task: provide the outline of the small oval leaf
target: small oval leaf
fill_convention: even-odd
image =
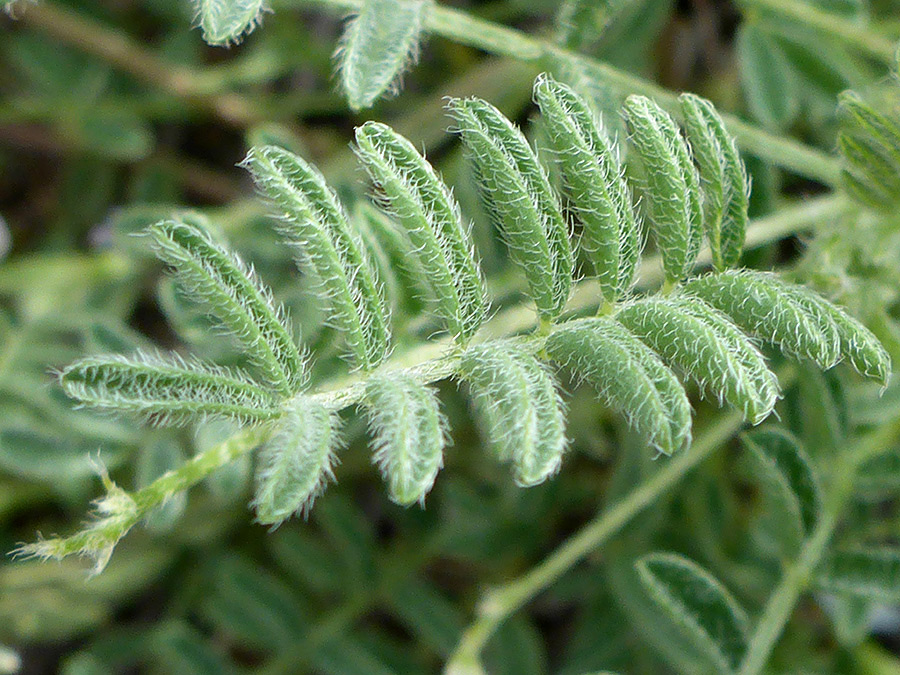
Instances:
[[[323,491],[328,480],[333,478],[332,468],[336,460],[335,452],[340,442],[337,429],[338,421],[336,414],[311,398],[300,396],[290,402],[273,435],[259,453],[259,464],[257,468],[254,505],[259,523],[276,526],[293,515],[307,513],[313,502]]]
[[[494,342],[486,345],[469,348],[461,357],[459,375],[467,384],[488,441],[502,462],[509,461],[514,465],[516,483],[522,486],[531,486],[539,484],[558,471],[566,445],[564,409],[555,380],[544,364],[512,342]]]
[[[492,105],[480,99],[452,99],[449,106],[475,169],[476,179],[514,259],[524,270],[531,295],[542,318],[552,320],[560,314],[568,300],[573,280],[574,258],[569,240],[568,228],[556,196],[549,183],[547,175],[521,131]]]
[[[625,415],[631,425],[657,450],[668,455],[689,445],[691,437],[691,409],[684,390],[674,374],[653,351],[615,321],[604,317],[567,322],[548,337],[546,348],[553,359],[564,365],[591,385],[605,404]]]
[[[564,192],[582,227],[580,245],[590,259],[606,301],[613,302],[630,289],[634,279],[641,247],[640,222],[633,208],[632,198],[618,154],[588,103],[571,88],[543,74],[535,81],[534,92],[557,164],[562,176]]]
[[[684,118],[684,126],[694,157],[698,164],[704,196],[704,226],[712,254],[714,267],[719,271],[738,264],[743,246],[748,218],[750,186],[745,167],[741,160],[733,137],[726,129],[722,120],[711,102],[693,94],[685,93],[679,97]]]
[[[263,9],[263,0],[197,0],[197,9],[204,40],[211,45],[225,45],[232,43],[240,42],[244,35],[252,31],[258,22]]]
[[[708,572],[693,562],[679,555],[664,553],[652,553],[639,559],[636,564],[640,579],[655,602],[673,623],[676,629],[692,642],[699,651],[705,654],[718,673],[732,672],[737,669],[746,650],[748,627],[747,615],[721,583]]]
[[[337,55],[341,84],[350,106],[354,110],[368,108],[381,96],[397,86],[396,82],[404,71],[416,58],[426,13],[431,4],[430,0],[364,0],[357,15],[347,23]]]
[[[440,412],[438,399],[433,389],[420,383],[410,375],[401,372],[374,377],[367,382],[363,404],[366,409],[374,438],[374,459],[388,484],[392,501],[405,506],[418,502],[424,504],[425,497],[432,487],[443,462],[443,451],[447,438],[446,421]]]
[[[692,269],[699,251],[702,238],[703,217],[699,177],[689,150],[672,117],[646,96],[631,95],[626,100],[622,111],[629,131],[629,140],[639,156],[644,168],[646,187],[644,198],[648,204],[649,222],[662,258],[667,281],[674,283],[684,278]]]

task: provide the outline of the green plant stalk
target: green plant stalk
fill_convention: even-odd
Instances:
[[[102,59],[119,69],[210,112],[233,126],[246,126],[266,121],[266,116],[260,109],[257,102],[238,93],[217,91],[227,82],[215,70],[206,70],[199,72],[161,60],[151,51],[113,30],[53,3],[39,3],[25,6],[21,14],[22,21],[63,42]]]
[[[567,62],[583,70],[587,75],[605,83],[621,94],[637,93],[651,97],[671,113],[679,116],[680,110],[677,95],[653,83],[596,60],[557,46],[547,40],[471,16],[461,11],[437,5],[428,12],[426,19],[426,30],[456,42],[474,47],[493,54],[505,56],[528,62],[542,63],[547,59]],[[830,185],[837,185],[840,171],[838,162],[826,154],[788,138],[771,134],[731,116],[723,113],[722,117],[729,130],[736,138],[741,149],[790,170],[799,175],[815,179]],[[296,7],[319,6],[343,13],[358,10],[363,0],[276,0],[275,7]]]
[[[744,8],[744,13],[752,9],[763,10],[796,21],[843,41],[864,53],[890,66],[894,63],[896,47],[893,41],[880,35],[865,27],[838,16],[821,10],[810,3],[787,0],[740,0],[739,4]]]
[[[857,469],[864,462],[896,440],[900,432],[900,423],[895,421],[863,437],[859,442],[844,450],[832,469],[830,489],[821,520],[803,546],[797,559],[785,569],[781,581],[768,600],[758,621],[739,671],[739,675],[756,675],[762,671],[800,596],[809,586],[816,568],[825,554],[843,510],[852,497]]]
[[[485,675],[480,660],[481,651],[498,628],[507,618],[555,581],[593,550],[613,537],[631,520],[678,483],[739,430],[743,422],[741,414],[732,412],[723,416],[700,434],[687,452],[677,456],[655,475],[646,481],[619,502],[605,509],[535,568],[512,582],[487,592],[479,604],[476,619],[464,632],[444,671],[446,675]]]

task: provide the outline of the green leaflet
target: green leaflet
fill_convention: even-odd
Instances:
[[[485,436],[501,461],[511,461],[514,466],[516,484],[525,487],[539,484],[558,471],[566,445],[564,410],[555,380],[545,365],[511,341],[500,341],[469,348],[461,357],[459,377],[466,382],[480,418],[484,425]]]
[[[264,376],[265,381],[286,397],[306,385],[308,377],[306,363],[296,344],[284,309],[273,300],[271,293],[239,258],[216,243],[204,229],[186,220],[161,222],[148,229],[157,256],[174,269],[177,277],[194,300],[202,304],[208,313],[216,317],[241,346],[245,354]]]
[[[669,364],[678,368],[705,389],[744,413],[745,417],[753,424],[759,423],[772,411],[779,394],[778,383],[759,352],[725,315],[698,299],[683,297],[651,298],[626,305],[617,312],[616,319],[659,354]]]
[[[364,0],[357,15],[347,23],[337,55],[339,75],[342,87],[351,109],[358,110],[369,107],[383,94],[396,86],[396,82],[406,68],[416,57],[426,14],[431,5],[431,0]]]
[[[339,444],[337,415],[311,398],[298,396],[289,403],[289,407],[283,414],[273,435],[260,451],[256,477],[254,505],[259,523],[276,526],[294,514],[306,514],[313,502],[323,491],[328,480],[333,478],[332,467],[336,460],[335,452]]]
[[[749,456],[753,458],[754,475],[758,478],[772,508],[768,515],[774,526],[785,533],[785,543],[791,550],[792,555],[796,554],[803,540],[811,534],[819,519],[822,506],[822,492],[818,478],[810,460],[798,441],[786,431],[776,428],[754,429],[742,435],[741,439]]]
[[[616,149],[610,141],[587,102],[572,89],[544,74],[535,81],[534,92],[563,181],[564,192],[583,229],[580,244],[590,259],[606,300],[613,303],[631,287],[635,276],[641,245],[639,220],[634,211],[632,199]]]
[[[753,24],[744,23],[738,31],[736,41],[736,51],[740,69],[741,83],[743,87],[747,106],[754,117],[763,125],[773,130],[780,130],[791,124],[799,112],[800,102],[797,93],[798,88],[792,67],[784,53],[774,40]]]
[[[652,553],[642,557],[635,563],[640,579],[660,610],[664,612],[673,624],[674,628],[692,643],[698,651],[706,656],[716,672],[733,672],[739,665],[747,646],[748,620],[747,615],[721,583],[697,564],[679,555],[667,553]]]
[[[623,108],[623,115],[628,127],[630,141],[639,155],[645,170],[646,190],[644,198],[649,204],[650,226],[654,234],[657,246],[662,256],[666,279],[671,283],[679,281],[689,274],[695,262],[701,244],[703,216],[699,178],[688,148],[673,119],[654,102],[643,96],[632,95],[627,98]]]
[[[196,0],[197,10],[204,40],[211,45],[225,45],[238,42],[256,26],[264,6],[263,0]]]
[[[438,399],[433,389],[418,382],[414,377],[401,372],[372,377],[367,383],[364,401],[374,439],[374,459],[388,484],[392,501],[405,506],[418,502],[424,504],[425,497],[432,487],[443,462],[443,449],[447,440],[446,420],[440,412]]]
[[[860,598],[866,598],[881,602],[900,602],[900,548],[891,547],[873,548],[841,551],[834,553],[824,561],[817,574],[817,585],[824,590]]]
[[[486,293],[468,229],[463,223],[458,204],[449,190],[430,165],[416,150],[410,142],[385,125],[375,122],[368,122],[356,130],[357,152],[379,191],[378,196],[387,212],[398,220],[406,230],[417,258],[422,267],[434,301],[435,311],[444,321],[450,333],[463,343],[467,342],[485,318],[487,307]]]
[[[550,185],[546,173],[520,130],[490,104],[480,99],[451,99],[449,106],[474,167],[480,190],[487,201],[514,259],[524,270],[531,295],[542,318],[552,320],[560,314],[569,297],[574,269],[574,259],[569,240],[568,229],[557,198]]]
[[[892,211],[900,201],[900,127],[889,117],[876,110],[853,91],[848,91],[840,94],[838,111],[840,123],[838,145],[842,158],[842,177],[845,187],[852,196],[865,205],[880,211]]]
[[[300,267],[316,276],[322,295],[330,306],[332,324],[338,330],[349,347],[354,362],[359,368],[372,369],[388,355],[390,339],[387,312],[374,270],[356,231],[351,228],[342,206],[319,172],[301,158],[277,146],[264,146],[251,149],[243,165],[253,176],[259,190],[282,211],[280,231],[294,251]]]
[[[546,349],[553,359],[564,365],[595,388],[604,403],[624,414],[631,425],[656,449],[667,455],[689,446],[691,438],[691,414],[690,405],[683,388],[675,376],[653,351],[611,318],[595,318],[567,322],[552,333],[547,342]]]
[[[783,293],[802,305],[813,316],[823,332],[830,329],[836,332],[839,345],[839,358],[846,358],[857,372],[864,376],[873,378],[885,386],[890,380],[892,369],[892,360],[887,351],[875,335],[864,325],[841,308],[812,291],[803,287],[782,282],[781,289]]]
[[[686,92],[679,97],[684,118],[684,127],[698,167],[704,196],[704,225],[712,256],[715,269],[721,271],[738,263],[743,246],[748,218],[750,186],[745,167],[740,158],[733,136],[727,131],[721,118],[710,101]]]
[[[823,368],[831,368],[840,357],[840,337],[835,323],[821,312],[818,296],[804,287],[790,285],[772,273],[749,270],[716,273],[693,279],[683,285],[686,291],[701,298],[726,314],[747,333],[777,345],[782,352],[798,358],[809,358]]]
[[[68,395],[84,404],[98,409],[136,414],[159,425],[183,425],[208,417],[232,419],[242,422],[260,422],[278,417],[276,403],[269,394],[240,372],[194,361],[186,361],[176,355],[163,356],[138,353],[135,357],[111,356],[82,359],[64,369],[60,376],[61,385]]]

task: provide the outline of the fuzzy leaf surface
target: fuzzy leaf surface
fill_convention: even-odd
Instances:
[[[569,297],[574,269],[574,258],[569,239],[568,229],[557,197],[551,187],[546,173],[520,130],[492,105],[480,99],[452,99],[449,106],[473,165],[481,193],[497,223],[514,259],[524,270],[531,296],[541,316],[551,320],[560,314]]]
[[[730,135],[717,111],[709,101],[693,94],[685,93],[679,97],[684,118],[684,127],[698,167],[704,196],[704,225],[712,256],[715,269],[721,271],[738,263],[743,246],[748,218],[750,187],[746,170],[738,152],[734,138]]]
[[[662,256],[666,279],[670,282],[678,282],[692,270],[702,239],[703,216],[699,178],[689,150],[672,117],[647,97],[632,95],[627,98],[622,111],[629,131],[629,140],[640,158],[645,170],[646,190],[644,197],[648,205],[650,227],[654,234],[657,246]]]
[[[725,315],[698,299],[683,297],[649,298],[626,305],[617,312],[616,319],[654,350],[670,365],[678,368],[701,387],[733,407],[743,411],[745,417],[754,424],[760,422],[772,411],[779,395],[778,383],[759,352]]]
[[[668,455],[689,445],[691,437],[691,408],[684,389],[674,374],[653,351],[616,321],[606,318],[570,321],[552,333],[545,347],[553,359],[562,364],[591,385],[605,404],[624,414],[630,425],[646,438],[648,443],[662,453]]]
[[[320,173],[297,155],[277,146],[252,148],[243,164],[252,174],[259,190],[281,211],[279,231],[293,249],[301,270],[314,274],[319,284],[319,292],[331,309],[330,323],[340,333],[350,350],[353,361],[359,367],[369,369],[379,364],[388,354],[390,337],[386,308],[374,269],[357,232],[351,228],[343,207]]]
[[[405,506],[418,502],[424,504],[425,497],[432,487],[443,462],[443,452],[447,439],[446,421],[440,411],[436,392],[430,387],[421,384],[412,376],[402,373],[396,373],[373,377],[367,382],[364,402],[374,439],[374,459],[388,485],[392,501]]]
[[[104,410],[131,413],[160,425],[183,425],[209,417],[231,419],[242,422],[258,422],[272,419],[278,416],[276,404],[271,395],[240,372],[194,361],[187,361],[175,355],[139,354],[133,357],[113,356],[88,358],[74,363],[61,372],[60,380],[63,388],[69,396],[88,406]]]
[[[162,222],[148,228],[157,257],[174,269],[177,278],[189,293],[235,337],[249,359],[264,376],[267,382],[282,395],[289,395],[305,385],[308,378],[306,363],[297,346],[285,310],[275,302],[268,288],[258,279],[253,270],[235,255],[213,240],[207,232],[196,224],[184,220]]]
[[[197,0],[196,4],[204,40],[211,45],[223,45],[239,42],[245,34],[253,30],[257,23],[264,6],[263,0]]]
[[[336,414],[314,400],[299,395],[290,402],[271,438],[260,451],[256,479],[254,505],[259,523],[276,526],[293,515],[307,513],[313,502],[323,491],[328,480],[333,478],[332,468],[336,461],[335,452],[339,444],[338,421]]]
[[[546,366],[512,342],[495,342],[482,346],[470,347],[461,357],[459,376],[467,385],[490,445],[502,462],[512,461],[516,483],[522,486],[537,485],[558,471],[566,445],[564,408],[555,379]]]
[[[728,315],[738,326],[749,334],[777,345],[782,352],[795,357],[812,359],[822,368],[831,368],[840,357],[841,343],[837,325],[821,308],[822,300],[813,292],[803,287],[788,284],[772,273],[750,270],[739,270],[707,275],[691,280],[684,285],[685,290],[697,296]]]
[[[424,157],[419,154],[411,143],[384,124],[368,122],[356,130],[357,153],[378,189],[379,199],[386,211],[404,227],[429,285],[436,312],[444,322],[449,332],[463,342],[468,340],[484,320],[487,308],[486,293],[468,229],[463,223],[458,204],[447,187]]]
[[[838,146],[842,156],[842,177],[845,188],[858,202],[880,211],[892,211],[900,200],[900,125],[886,115],[876,109],[853,91],[848,91],[840,94],[838,111],[840,123]]]
[[[364,0],[357,15],[347,23],[337,55],[339,76],[344,93],[351,108],[357,111],[371,106],[379,97],[397,87],[397,81],[404,71],[417,56],[425,15],[431,4],[430,0]]]
[[[618,154],[587,101],[571,88],[544,74],[535,81],[534,93],[563,182],[564,193],[582,228],[580,245],[590,259],[606,300],[612,303],[631,288],[635,276],[641,247],[640,222],[633,208],[632,198]]]

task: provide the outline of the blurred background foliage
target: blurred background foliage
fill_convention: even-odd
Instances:
[[[225,424],[182,431],[156,430],[73,408],[54,384],[53,370],[87,353],[126,353],[153,343],[224,363],[239,363],[241,356],[182,296],[135,232],[178,209],[201,210],[277,292],[317,353],[335,356],[331,339],[269,223],[238,163],[254,142],[282,144],[315,162],[350,204],[363,187],[348,144],[354,124],[382,119],[426,149],[475,223],[475,238],[499,304],[520,300],[499,243],[491,233],[442,107],[446,95],[481,95],[524,124],[532,114],[531,84],[538,65],[492,56],[439,37],[428,39],[399,96],[352,115],[334,84],[332,55],[341,29],[340,15],[294,0],[277,0],[257,30],[228,50],[204,45],[187,0],[46,0],[16,3],[0,21],[0,535],[3,552],[41,532],[71,532],[96,493],[99,462],[125,487],[139,487],[230,434]],[[482,590],[526,572],[607,504],[661,468],[616,419],[603,412],[590,391],[572,388],[568,426],[573,448],[559,477],[537,488],[519,490],[480,448],[465,401],[450,383],[440,391],[454,443],[426,510],[391,505],[368,456],[363,423],[349,419],[339,478],[305,521],[293,520],[272,533],[253,523],[248,505],[250,460],[236,462],[181,499],[171,500],[120,545],[107,571],[87,582],[80,561],[53,563],[4,559],[0,566],[0,672],[88,674],[108,672],[402,674],[437,672],[454,648]],[[900,35],[898,0],[792,0],[784,5],[813,8],[866,40],[839,39],[762,1],[650,0],[569,3],[580,18],[568,33],[554,26],[560,3],[544,0],[459,0],[443,3],[488,20],[542,35],[671,89],[697,91],[726,111],[829,152],[837,146],[837,94],[849,87],[897,106],[883,48]],[[485,668],[495,674],[668,673],[680,657],[656,639],[663,630],[634,577],[634,557],[652,550],[676,550],[704,564],[756,615],[779,577],[779,562],[795,553],[734,439],[659,503],[502,626],[485,649]],[[898,216],[851,209],[829,214],[808,233],[747,253],[752,267],[787,267],[865,320],[900,362]],[[776,652],[771,672],[900,673],[900,613],[879,600],[823,591],[802,602]],[[825,374],[803,367],[794,370],[777,423],[793,432],[818,464],[865,431],[900,418],[900,386],[879,392],[840,368]],[[896,545],[900,526],[900,447],[892,447],[866,466],[838,540]],[[764,216],[827,187],[747,156],[754,184],[752,216]],[[399,350],[428,336],[434,327],[417,320],[417,299],[387,288],[401,322]],[[601,110],[617,109],[619,96],[597,81],[591,90]],[[360,202],[353,217],[377,233],[380,216]],[[697,402],[698,429],[720,414]],[[389,246],[382,252],[391,265],[403,263]],[[317,368],[332,369],[336,360],[319,357]]]

